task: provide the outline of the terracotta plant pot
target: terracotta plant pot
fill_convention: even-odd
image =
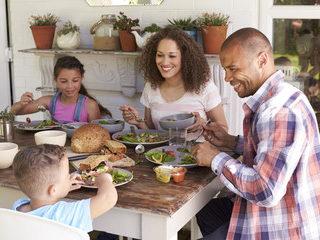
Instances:
[[[137,46],[135,38],[133,34],[128,32],[129,31],[122,30],[117,31],[119,32],[120,43],[122,51],[127,52],[135,52],[137,50]]]
[[[218,54],[220,51],[222,44],[226,38],[227,28],[227,26],[201,26],[202,39],[203,43],[204,52],[208,54]]]
[[[52,47],[55,31],[56,26],[30,26],[36,46],[37,49],[51,49]]]

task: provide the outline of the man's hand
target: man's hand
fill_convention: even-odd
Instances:
[[[71,191],[81,188],[81,184],[83,184],[82,178],[81,178],[80,174],[79,174],[75,172],[73,173],[71,173],[70,176],[70,190],[68,191]]]
[[[237,136],[234,136],[227,133],[227,131],[218,124],[214,122],[213,122],[208,125],[204,125],[203,128],[205,129],[203,134],[206,140],[210,142],[212,144],[218,147],[222,147],[230,149],[232,151],[234,150],[237,144]]]
[[[196,159],[199,166],[204,166],[211,167],[211,164],[212,160],[220,151],[215,147],[208,142],[205,142],[198,144],[192,148],[191,152],[192,154]]]

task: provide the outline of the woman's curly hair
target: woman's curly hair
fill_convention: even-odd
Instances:
[[[187,92],[194,92],[198,94],[204,87],[211,77],[211,73],[205,56],[201,48],[195,40],[188,34],[182,30],[176,27],[165,27],[149,38],[145,46],[143,47],[139,65],[140,72],[143,72],[146,80],[151,83],[152,88],[158,88],[165,81],[158,69],[156,63],[156,56],[159,42],[164,39],[170,39],[175,41],[181,53],[181,67],[182,77],[184,81],[184,87]]]

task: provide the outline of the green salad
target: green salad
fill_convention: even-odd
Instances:
[[[158,150],[155,151],[151,152],[147,152],[143,154],[148,157],[150,157],[148,158],[158,163],[162,163],[171,162],[175,160],[177,158],[165,152]]]
[[[192,156],[194,155],[188,154],[183,158],[182,158],[180,163],[179,164],[179,165],[190,164],[194,164],[196,163],[196,159]]]
[[[94,184],[97,175],[103,172],[107,172],[108,173],[112,176],[114,185],[115,184],[118,184],[126,182],[130,179],[132,175],[120,169],[109,169],[108,171],[108,167],[104,164],[103,163],[96,167],[94,171],[87,172],[85,171],[81,172],[81,174],[80,175],[86,186],[95,186],[95,182]]]
[[[122,135],[116,136],[116,139],[119,140],[126,142],[135,143],[152,143],[161,142],[169,139],[168,138],[167,136],[162,136],[158,133],[154,133],[144,132],[140,133],[135,136],[133,133],[129,132],[125,135]]]
[[[102,124],[108,125],[115,124],[119,124],[124,123],[120,120],[117,120],[113,122],[111,122],[104,120],[102,120],[97,123]]]

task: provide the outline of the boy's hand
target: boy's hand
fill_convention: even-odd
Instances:
[[[70,191],[71,191],[81,188],[81,184],[85,183],[83,182],[81,177],[80,174],[79,174],[75,172],[75,173],[70,174]]]
[[[113,180],[112,176],[108,173],[102,173],[98,175],[95,180],[95,183],[98,188],[104,184],[106,183],[110,183],[109,184],[113,182]]]

